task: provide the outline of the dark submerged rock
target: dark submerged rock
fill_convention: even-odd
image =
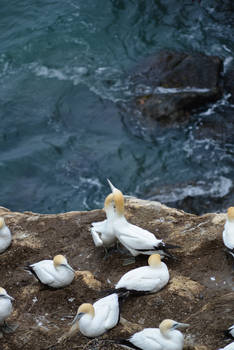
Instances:
[[[144,116],[149,117],[161,122],[167,122],[182,121],[188,118],[191,111],[195,108],[199,108],[210,102],[216,101],[222,95],[222,90],[220,74],[223,68],[222,60],[215,56],[208,56],[198,53],[191,54],[174,52],[163,51],[150,58],[146,59],[144,63],[140,65],[135,73],[132,77],[132,81],[137,91],[142,88],[143,92],[137,97],[136,102],[138,108]],[[144,87],[147,88],[144,94]]]

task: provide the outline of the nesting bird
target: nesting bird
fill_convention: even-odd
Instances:
[[[73,325],[72,327],[73,331],[79,328],[82,334],[88,337],[95,337],[99,336],[103,334],[107,331],[112,328],[118,323],[119,319],[119,300],[125,297],[127,295],[123,293],[114,293],[98,300],[93,305],[87,303],[83,304],[79,307],[76,315],[72,323]]]
[[[11,333],[14,329],[10,328],[12,327],[8,325],[5,320],[9,317],[12,312],[12,301],[15,299],[11,297],[11,296],[7,294],[6,290],[4,288],[0,287],[0,330],[1,330],[6,333]]]
[[[234,257],[234,207],[229,207],[227,211],[227,219],[224,227],[223,236],[223,240],[224,244],[226,247],[229,254],[233,257]]]
[[[92,223],[91,232],[94,243],[97,247],[103,246],[105,249],[113,246],[116,242],[116,237],[113,230],[113,220],[115,216],[114,203],[113,199],[113,195],[111,192],[106,198],[104,204],[104,208],[106,215],[107,219],[103,221],[99,222],[94,222]]]
[[[161,239],[157,239],[154,234],[148,231],[130,223],[127,221],[124,215],[124,197],[121,191],[114,187],[108,179],[108,181],[110,186],[112,190],[114,202],[115,202],[115,211],[116,213],[113,220],[113,229],[116,236],[123,246],[134,256],[141,254],[150,255],[157,252],[163,257],[166,256],[171,256],[167,249],[178,248],[178,247],[170,244],[164,243]]]
[[[162,262],[159,254],[154,254],[149,257],[148,262],[149,266],[145,266],[141,267],[131,270],[122,276],[118,283],[116,284],[115,289],[124,289],[129,291],[133,294],[144,294],[157,292],[161,289],[168,283],[169,279],[169,274],[168,269],[166,264]]]
[[[66,258],[62,255],[56,255],[53,260],[43,260],[34,264],[29,265],[25,267],[25,270],[29,271],[43,284],[53,288],[59,288],[64,287],[68,285],[72,282],[75,275],[75,271],[68,263]]]
[[[0,217],[0,253],[4,252],[10,245],[12,239],[10,230],[5,223],[5,221],[3,217]]]
[[[181,323],[168,319],[167,319],[160,323],[159,328],[146,328],[143,330],[134,334],[128,339],[120,339],[115,342],[131,349],[154,350],[182,350],[184,343],[184,337],[182,333],[175,329],[180,328],[184,328],[190,326],[187,324]]]

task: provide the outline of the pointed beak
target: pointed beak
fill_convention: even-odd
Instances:
[[[14,301],[15,299],[9,295],[7,294],[6,293],[6,297],[11,300]]]
[[[77,313],[73,320],[71,324],[74,325],[78,320],[79,322],[80,318],[85,314],[83,313]]]
[[[113,193],[116,189],[116,187],[114,187],[114,186],[110,181],[108,178],[107,181]]]
[[[71,271],[74,273],[75,273],[75,270],[67,263],[65,266]]]
[[[182,323],[178,323],[176,328],[186,328],[190,326],[190,324]]]

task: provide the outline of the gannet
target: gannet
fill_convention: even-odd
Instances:
[[[6,290],[4,288],[0,287],[0,330],[1,330],[6,333],[9,333],[15,330],[10,327],[12,326],[7,325],[5,319],[9,317],[12,311],[12,305],[11,301],[15,299],[11,297],[11,296],[7,294]]]
[[[225,332],[225,334],[229,337],[234,339],[234,325],[230,326]]]
[[[234,207],[229,207],[227,211],[227,219],[224,227],[223,236],[223,241],[228,251],[228,253],[234,257]]]
[[[190,326],[187,324],[181,323],[168,319],[167,319],[160,323],[159,328],[146,328],[141,331],[136,333],[126,340],[122,339],[115,341],[113,341],[123,346],[131,349],[154,350],[182,350],[184,343],[184,337],[182,333],[176,329],[180,327],[183,328]]]
[[[218,349],[220,350],[234,350],[234,342],[233,342],[229,344],[223,348]]]
[[[108,182],[112,190],[114,200],[115,204],[115,210],[116,214],[113,221],[113,229],[116,236],[123,246],[134,256],[141,254],[150,255],[157,252],[163,257],[165,256],[171,256],[167,251],[167,249],[177,248],[179,247],[170,244],[164,243],[162,239],[157,239],[154,234],[148,231],[130,223],[127,221],[124,215],[124,197],[121,191],[114,187],[108,179]]]
[[[126,289],[135,294],[153,293],[158,291],[164,287],[168,283],[169,279],[169,274],[168,269],[165,263],[161,262],[160,255],[158,254],[154,254],[149,257],[148,262],[149,266],[145,266],[141,267],[131,270],[122,276],[118,283],[116,284],[115,289]]]
[[[53,288],[59,288],[64,287],[70,284],[75,276],[75,272],[73,268],[69,265],[66,258],[62,255],[56,255],[53,260],[43,260],[37,263],[26,266],[25,270],[29,271],[34,274],[35,277],[43,284]]]
[[[0,217],[0,253],[4,252],[9,246],[11,243],[11,241],[12,239],[10,230],[6,225],[3,217]]]
[[[128,295],[125,293],[114,293],[100,299],[93,304],[85,303],[79,306],[77,313],[72,323],[72,329],[79,328],[82,334],[88,337],[96,337],[101,335],[107,331],[112,328],[118,323],[119,319],[119,300],[124,298]]]
[[[106,198],[104,204],[104,211],[105,209],[107,219],[103,221],[99,222],[94,222],[92,223],[91,232],[94,243],[97,247],[103,246],[105,249],[110,247],[114,245],[115,244],[117,239],[114,233],[113,228],[113,220],[116,214],[114,208],[114,204],[113,195],[111,192]]]

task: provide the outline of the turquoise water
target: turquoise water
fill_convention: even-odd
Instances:
[[[37,0],[32,3],[26,0],[16,1],[1,0],[0,23],[0,77],[1,81],[0,96],[0,165],[1,187],[0,205],[16,210],[29,210],[42,213],[92,209],[102,207],[104,198],[109,191],[106,181],[107,177],[125,193],[143,198],[159,200],[174,206],[198,213],[215,210],[223,211],[228,206],[234,204],[234,129],[233,108],[227,94],[219,101],[194,114],[187,125],[152,129],[138,116],[122,106],[133,97],[133,90],[128,78],[129,73],[145,57],[163,49],[187,51],[196,51],[224,58],[226,70],[233,62],[234,43],[233,16],[233,1],[202,0],[200,4],[193,0],[135,1],[70,0],[66,1]]]

